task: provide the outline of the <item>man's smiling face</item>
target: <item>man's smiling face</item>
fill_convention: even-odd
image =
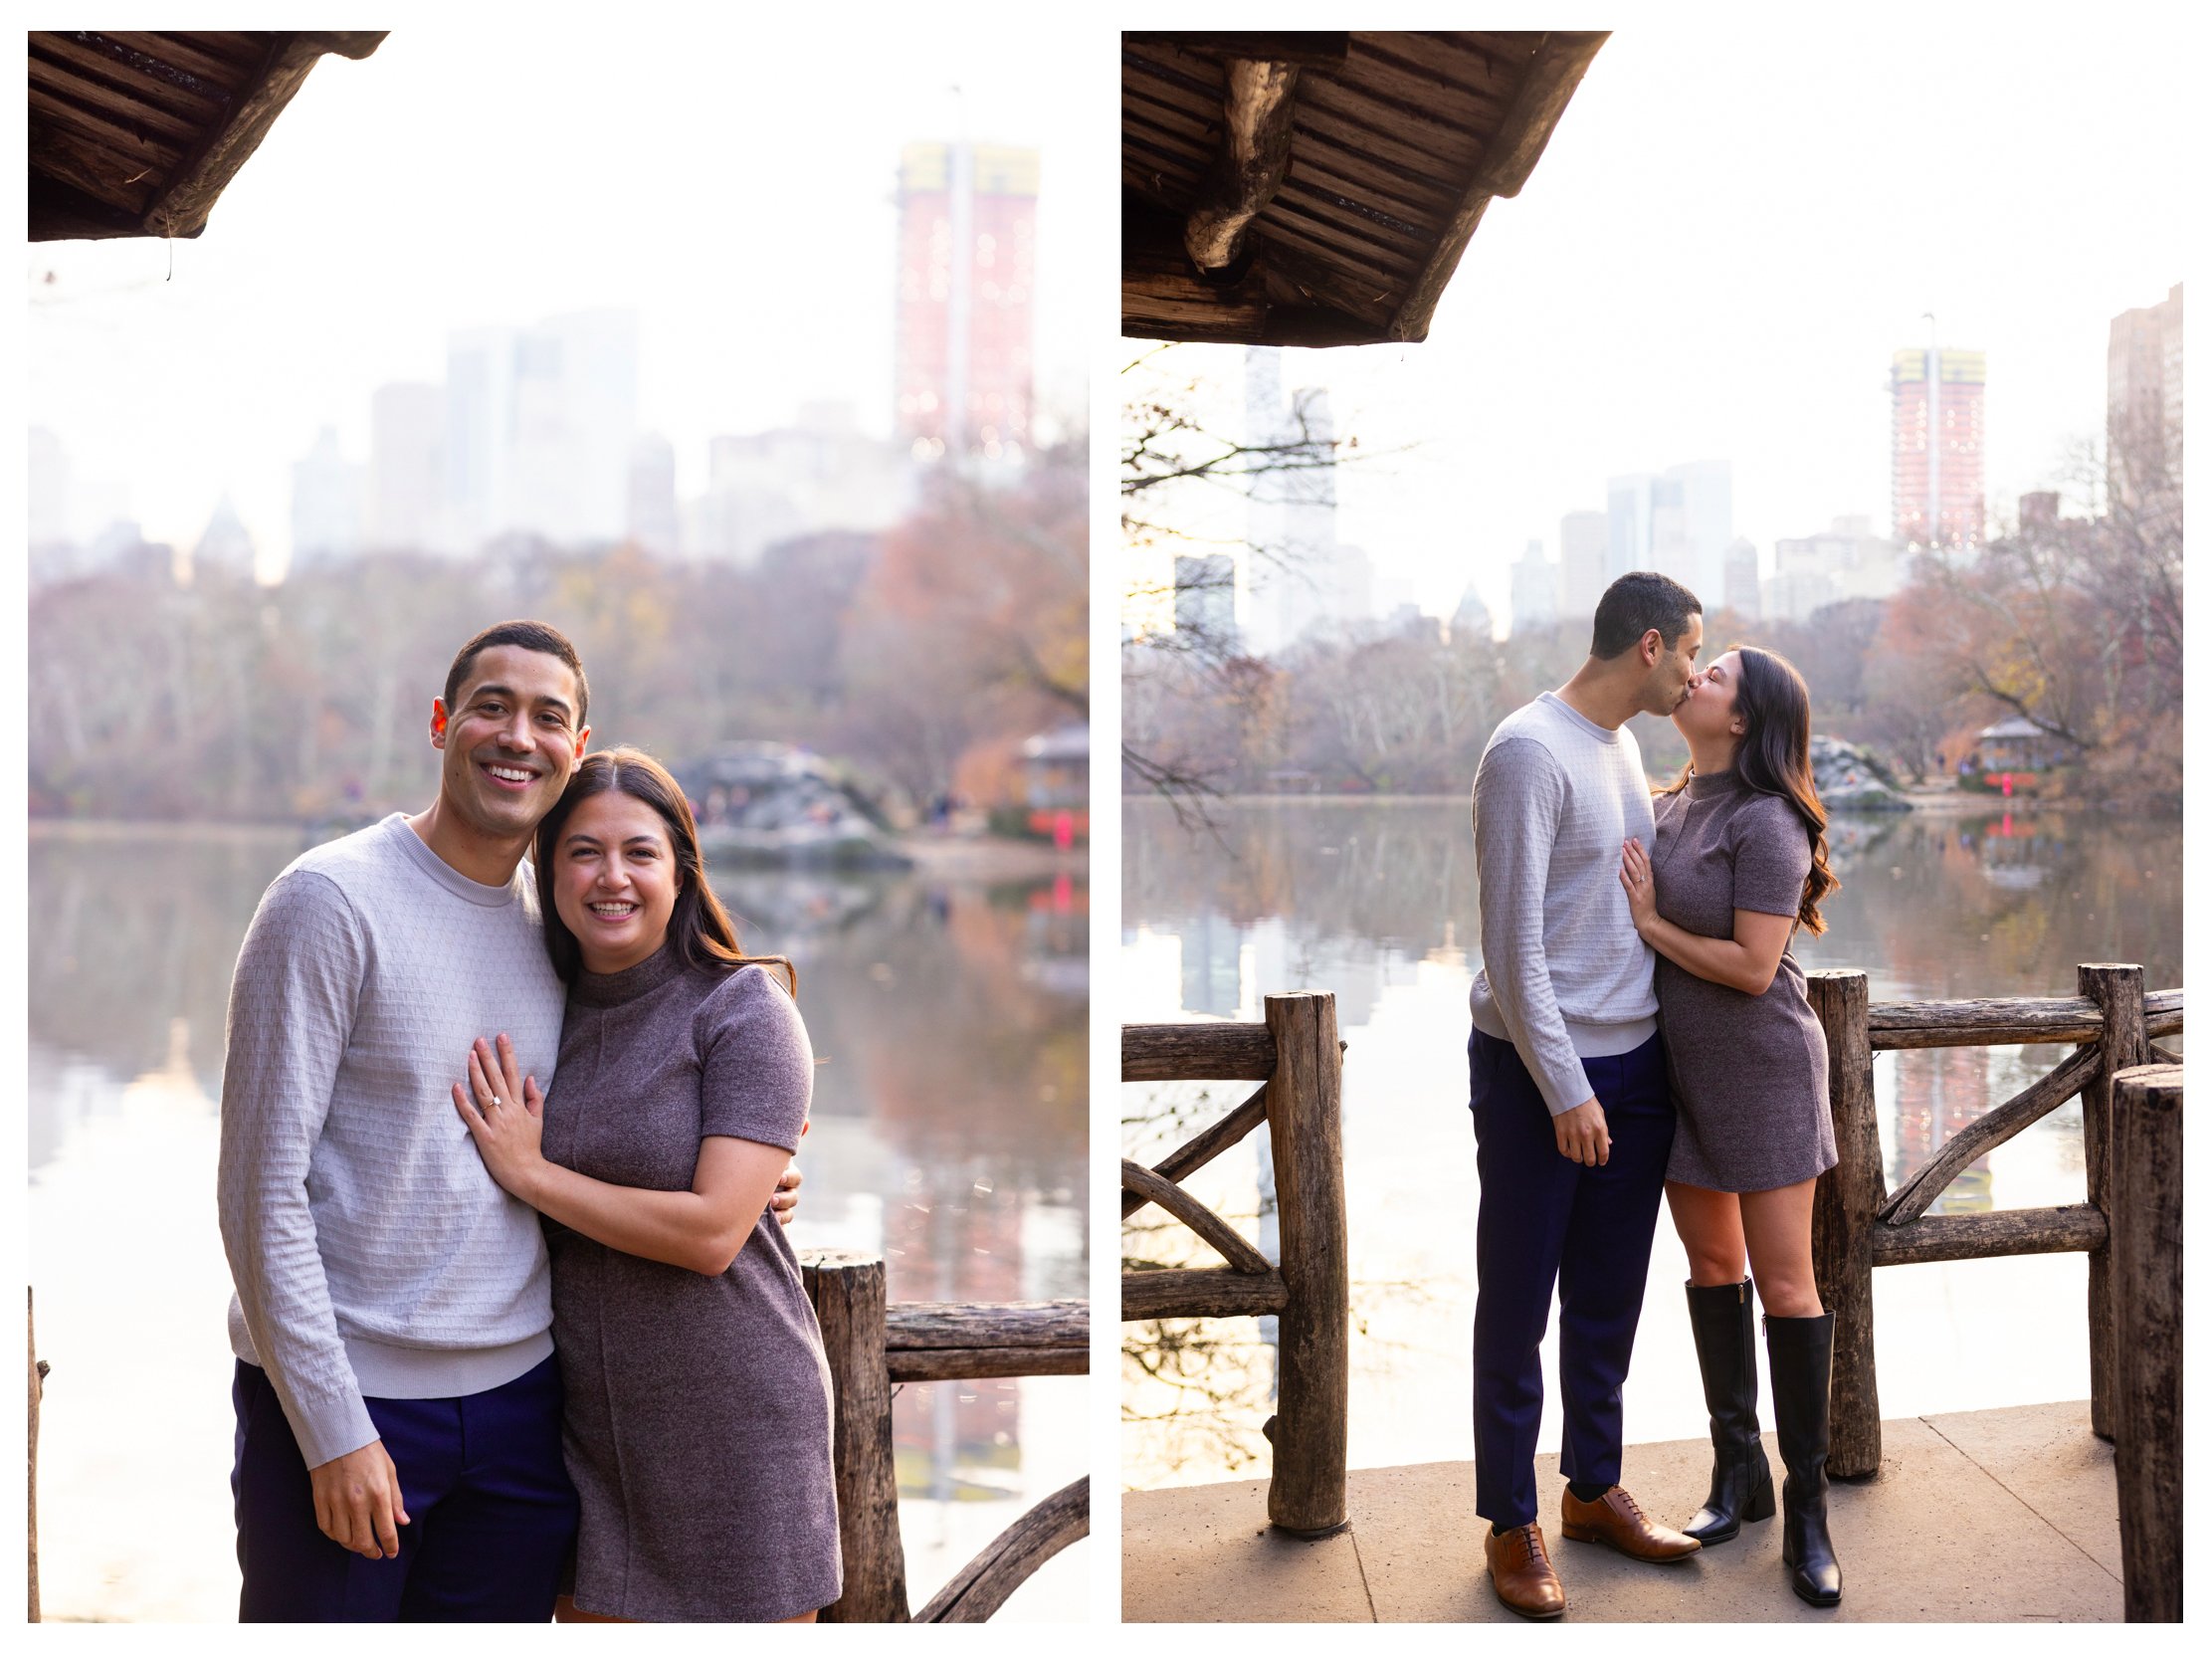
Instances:
[[[503,839],[526,837],[557,800],[579,758],[587,731],[577,726],[577,688],[572,671],[556,656],[511,644],[484,649],[471,664],[454,706],[434,703],[432,743],[442,751],[441,797],[454,814],[487,836]]]

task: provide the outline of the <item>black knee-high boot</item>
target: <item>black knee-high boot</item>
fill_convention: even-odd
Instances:
[[[1706,1505],[1680,1531],[1709,1547],[1735,1538],[1743,1521],[1762,1521],[1774,1515],[1775,1501],[1770,1469],[1759,1436],[1751,1285],[1747,1280],[1737,1285],[1710,1287],[1685,1286],[1708,1411],[1714,1458]]]
[[[1770,1376],[1775,1404],[1778,1444],[1786,1473],[1783,1490],[1783,1559],[1789,1568],[1793,1590],[1808,1603],[1825,1607],[1841,1601],[1842,1573],[1828,1536],[1826,1504],[1830,1390],[1834,1317],[1832,1313],[1810,1318],[1765,1318]]]

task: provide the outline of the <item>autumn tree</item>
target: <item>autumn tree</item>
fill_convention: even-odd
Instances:
[[[2052,736],[2069,752],[2090,790],[2111,801],[2142,806],[2179,801],[2182,691],[2181,491],[2150,459],[2097,454],[2084,447],[2068,472],[2069,493],[2095,515],[2062,517],[2056,496],[2045,496],[1979,555],[1923,558],[1915,585],[1900,597],[1924,609],[1914,629],[1941,658],[1955,684]],[[2135,479],[2125,491],[2103,488],[2109,466]]]

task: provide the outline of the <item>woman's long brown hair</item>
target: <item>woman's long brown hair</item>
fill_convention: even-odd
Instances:
[[[752,956],[741,951],[734,923],[706,881],[692,810],[679,784],[665,767],[641,749],[624,746],[589,755],[581,761],[551,812],[540,822],[535,839],[534,865],[545,942],[556,973],[564,983],[573,983],[582,968],[580,944],[557,913],[553,893],[553,860],[564,823],[584,799],[616,790],[650,805],[665,823],[680,876],[666,937],[690,968],[718,974],[749,964],[781,966],[788,990],[796,997],[796,968],[789,959],[779,955]]]
[[[1804,821],[1812,848],[1812,864],[1801,899],[1798,921],[1813,935],[1825,931],[1818,905],[1841,884],[1829,868],[1825,810],[1815,788],[1810,762],[1810,699],[1804,681],[1792,664],[1777,654],[1749,645],[1731,645],[1741,660],[1734,710],[1745,722],[1745,731],[1736,748],[1732,769],[1752,790],[1786,798]],[[1692,777],[1688,766],[1666,793],[1681,791]]]

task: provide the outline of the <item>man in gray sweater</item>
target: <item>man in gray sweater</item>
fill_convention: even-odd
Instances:
[[[1543,1401],[1539,1353],[1556,1282],[1560,1307],[1559,1370],[1564,1414],[1562,1532],[1652,1561],[1674,1561],[1699,1550],[1698,1542],[1650,1522],[1620,1485],[1622,1397],[1675,1125],[1658,1031],[1653,954],[1637,933],[1617,875],[1625,839],[1655,837],[1650,788],[1628,720],[1639,713],[1668,717],[1686,698],[1704,633],[1699,602],[1686,588],[1658,573],[1632,572],[1606,589],[1595,612],[1591,655],[1568,684],[1509,715],[1496,729],[1479,764],[1473,800],[1483,962],[1471,992],[1470,1080],[1480,1178],[1474,1387],[1478,1514],[1490,1523],[1484,1546],[1492,1584],[1507,1607],[1532,1618],[1556,1617],[1565,1603],[1538,1522],[1533,1460]]]
[[[450,1102],[474,1041],[509,1034],[520,1066],[550,1089],[565,997],[545,951],[526,850],[587,745],[588,685],[572,645],[554,628],[519,620],[483,631],[456,655],[428,730],[442,763],[439,797],[419,816],[398,815],[299,857],[267,891],[246,936],[232,984],[222,1102],[218,1210],[234,1281],[235,1499],[244,1620],[548,1620],[576,1524],[576,1498],[562,1465],[547,1252],[535,1214],[493,1182]]]

